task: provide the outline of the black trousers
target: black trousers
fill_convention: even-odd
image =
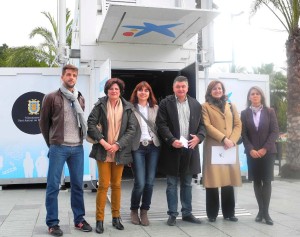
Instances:
[[[228,218],[234,216],[235,214],[235,205],[234,190],[232,186],[224,186],[226,187],[221,187],[221,203],[222,213],[224,218]],[[206,209],[207,217],[210,218],[216,218],[218,215],[220,205],[219,200],[219,189],[217,188],[206,188]]]

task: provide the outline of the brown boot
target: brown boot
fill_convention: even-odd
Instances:
[[[141,225],[146,226],[150,225],[149,224],[149,220],[147,214],[148,210],[145,210],[141,209],[140,211],[140,215]]]
[[[138,214],[138,209],[134,210],[131,210],[131,215],[130,213],[131,219],[132,224],[139,225],[140,224],[140,220]]]

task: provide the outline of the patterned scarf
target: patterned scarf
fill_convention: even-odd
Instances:
[[[258,113],[256,112],[259,112],[263,107],[263,105],[261,105],[257,107],[255,107],[251,105],[250,108],[255,115]]]
[[[77,98],[78,98],[78,91],[74,86],[74,90],[73,93],[71,92],[62,85],[60,88],[60,90],[63,94],[68,100],[72,101],[75,111],[77,115],[78,127],[81,127],[82,129],[83,134],[83,138],[85,138],[87,134],[87,125],[86,121],[84,117],[84,113]]]

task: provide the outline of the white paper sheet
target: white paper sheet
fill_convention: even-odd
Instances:
[[[236,147],[233,147],[229,149],[225,150],[223,146],[212,146],[212,150],[211,163],[214,164],[235,164],[236,162]]]
[[[180,137],[180,141],[186,149],[187,147],[188,149],[188,140],[182,136]]]

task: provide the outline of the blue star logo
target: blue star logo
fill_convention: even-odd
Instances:
[[[129,28],[133,29],[142,30],[133,36],[136,37],[152,32],[155,32],[171,37],[175,38],[175,34],[170,30],[168,29],[183,24],[181,23],[174,24],[160,25],[156,25],[151,23],[145,22],[144,21],[144,26],[130,25],[125,25],[122,27]]]
[[[229,98],[227,100],[230,104],[231,102],[230,97],[232,96],[232,92],[228,93],[227,97]]]

